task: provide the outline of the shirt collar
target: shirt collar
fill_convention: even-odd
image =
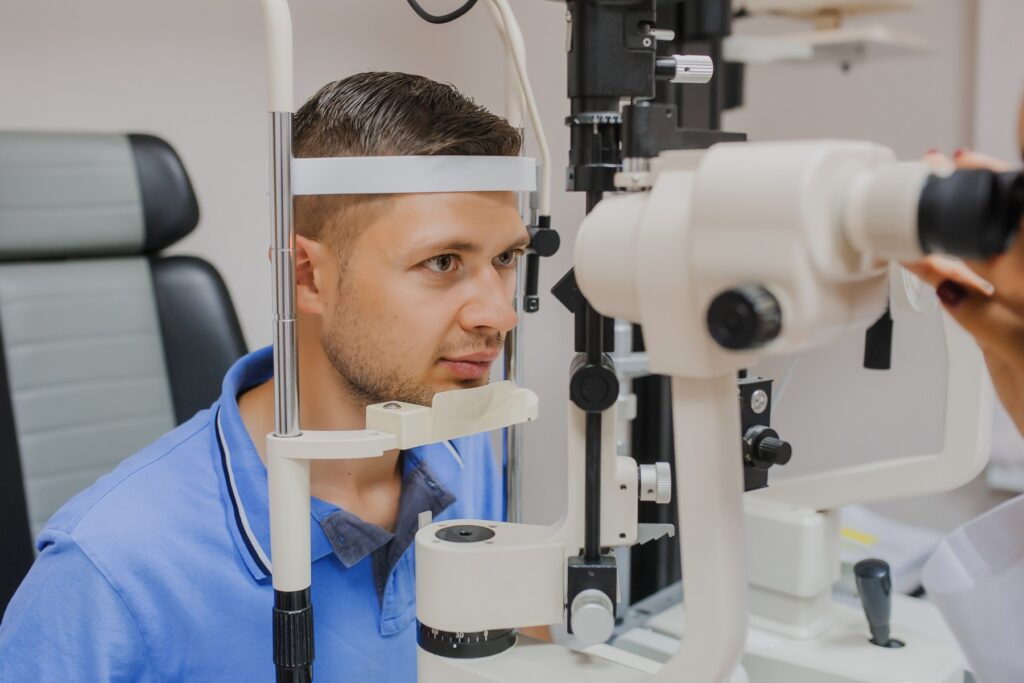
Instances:
[[[257,452],[239,413],[237,398],[244,391],[273,378],[273,347],[265,347],[242,357],[229,369],[222,386],[222,393],[215,414],[214,445],[220,459],[228,501],[234,520],[233,534],[238,552],[256,580],[265,579],[271,575],[272,561],[270,546],[268,486],[267,471]],[[315,498],[311,502],[311,562],[331,554],[332,550],[320,527],[319,519],[337,508]]]
[[[265,347],[240,358],[229,370],[224,379],[221,396],[214,412],[213,451],[218,457],[227,499],[233,521],[232,532],[238,552],[255,579],[261,580],[271,576],[271,564],[267,470],[260,458],[239,413],[237,397],[246,390],[273,378],[273,348]],[[453,442],[445,442],[417,447],[403,452],[403,476],[407,477],[422,464],[429,464],[430,480],[448,491],[454,490],[464,464]],[[331,554],[334,550],[321,525],[329,516],[340,511],[338,507],[317,498],[311,498],[311,563]]]
[[[439,482],[423,457],[418,458],[411,466],[412,454],[404,450],[402,459],[403,479],[394,533],[370,523],[343,509],[338,509],[321,520],[321,526],[332,547],[335,554],[346,567],[351,567],[368,556],[379,551],[397,539],[393,547],[388,549],[384,568],[388,574],[394,564],[410,543],[417,528],[420,513],[428,511],[434,516],[438,515],[456,500],[456,496]],[[429,449],[437,451],[442,445],[436,444]]]

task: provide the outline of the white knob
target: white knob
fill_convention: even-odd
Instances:
[[[689,84],[704,84],[710,81],[714,73],[714,65],[712,59],[705,55],[673,55],[676,65],[676,73],[670,82]]]
[[[645,464],[638,467],[639,500],[644,501],[653,501],[659,504],[666,504],[671,501],[672,493],[672,477],[670,464],[666,462],[658,462],[653,464]]]
[[[613,606],[611,601],[605,593],[596,589],[587,589],[576,595],[571,605],[572,625],[573,635],[586,646],[604,643],[610,638],[613,632],[615,623]]]

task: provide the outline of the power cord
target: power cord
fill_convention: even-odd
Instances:
[[[441,24],[453,21],[461,17],[471,10],[477,2],[477,0],[468,0],[459,8],[445,15],[432,15],[421,7],[417,0],[407,0],[408,3],[418,16],[428,22],[434,24]]]

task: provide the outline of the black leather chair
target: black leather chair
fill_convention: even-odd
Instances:
[[[165,141],[146,135],[0,132],[0,493],[0,615],[34,559],[33,539],[50,516],[65,502],[125,458],[216,400],[224,372],[245,350],[244,339],[225,285],[213,267],[198,258],[160,255],[160,251],[194,230],[199,214],[196,198],[181,160]]]

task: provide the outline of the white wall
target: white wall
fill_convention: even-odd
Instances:
[[[934,147],[951,154],[956,147],[971,144],[971,134],[974,49],[974,3],[967,0],[928,0],[920,9],[865,15],[846,20],[848,26],[880,24],[915,34],[929,43],[927,53],[853,65],[845,74],[836,64],[751,66],[747,75],[747,100],[744,109],[726,116],[725,126],[749,132],[751,139],[783,139],[824,137],[872,140],[892,147],[902,158],[915,159]],[[807,24],[779,18],[761,18],[736,24],[737,32],[787,33],[807,30]]]
[[[198,254],[213,262],[225,276],[251,347],[270,342],[268,243],[265,167],[266,122],[263,28],[257,0],[89,0],[0,0],[0,129],[148,131],[168,139],[183,157],[199,194],[202,212],[201,226],[174,251]],[[935,0],[929,8],[885,16],[886,22],[918,32],[933,44],[931,54],[890,63],[855,66],[849,74],[827,66],[750,68],[746,107],[726,117],[727,128],[748,131],[753,139],[823,136],[873,139],[891,145],[904,157],[914,158],[933,147],[948,150],[972,142],[973,11],[969,0]],[[296,41],[296,98],[303,99],[325,82],[365,69],[406,70],[453,83],[485,105],[501,112],[504,94],[502,56],[488,13],[481,7],[454,24],[438,27],[425,24],[400,0],[292,0]],[[543,418],[526,430],[528,521],[553,520],[562,510],[564,485],[563,459],[571,324],[568,315],[548,296],[540,313],[526,317],[526,382],[542,396]],[[559,2],[520,0],[514,3],[529,49],[532,78],[552,146],[556,183],[552,214],[567,248],[543,264],[541,287],[545,292],[569,266],[570,246],[583,212],[582,197],[568,195],[559,188],[567,152],[565,77],[565,10]],[[800,27],[782,19],[737,23],[738,31],[793,30]],[[424,5],[439,10],[454,6],[452,0],[432,0]]]
[[[1018,161],[1021,150],[1017,137],[1017,115],[1024,85],[1024,48],[1020,38],[1024,23],[1024,3],[1019,0],[978,0],[977,59],[974,66],[975,82],[974,101],[975,105],[974,142],[976,148],[1004,159]]]

